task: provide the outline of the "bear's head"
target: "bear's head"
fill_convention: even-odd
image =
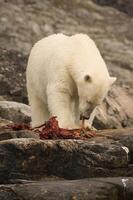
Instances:
[[[108,92],[111,87],[111,85],[115,82],[116,78],[115,77],[111,77],[109,76],[105,78],[105,77],[99,78],[98,76],[96,77],[93,76],[93,77],[87,74],[83,76],[78,85],[79,106],[80,117],[81,116],[86,119],[89,119],[90,115],[94,109],[95,108],[102,103]]]

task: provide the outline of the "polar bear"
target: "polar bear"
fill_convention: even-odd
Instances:
[[[58,121],[60,127],[69,129],[78,128],[80,125],[80,118],[81,116],[86,119],[90,119],[92,113],[94,118],[94,112],[97,106],[101,104],[111,86],[114,82],[116,78],[114,77],[110,77],[105,63],[96,45],[92,39],[85,34],[76,34],[71,36],[67,36],[63,34],[59,33],[60,34],[54,34],[42,39],[35,44],[31,51],[28,62],[27,71],[26,70],[27,86],[28,96],[31,107],[32,127],[38,126],[42,124],[52,116],[57,116]],[[92,125],[89,123],[88,125],[86,122],[87,126]]]

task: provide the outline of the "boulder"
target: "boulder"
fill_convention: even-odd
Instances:
[[[125,177],[125,178],[120,177],[118,178],[93,178],[89,179],[73,180],[74,181],[66,180],[42,181],[29,181],[31,182],[25,181],[19,182],[15,184],[1,185],[0,186],[0,200],[19,200],[23,199],[28,200],[41,200],[45,199],[50,200],[83,200],[97,200],[95,199],[102,200],[118,200],[116,199],[125,200],[132,200],[133,192],[133,178],[129,177]]]
[[[19,103],[11,101],[0,101],[0,117],[4,119],[12,121],[18,123],[26,123],[30,122],[30,108],[29,106],[22,103]]]
[[[113,87],[111,91],[110,91],[108,95],[105,99],[103,103],[98,109],[97,114],[94,120],[93,125],[98,129],[106,129],[110,128],[110,129],[126,127],[132,127],[133,125],[133,103],[132,105],[133,100],[131,96],[121,88],[117,86],[118,87]]]
[[[24,132],[16,131],[10,133],[13,139],[3,138],[3,135],[0,134],[1,141],[0,144],[0,151],[1,163],[0,168],[1,174],[5,174],[3,170],[7,169],[8,175],[6,180],[22,178],[31,179],[44,177],[51,176],[56,176],[69,179],[75,179],[91,177],[116,176],[133,176],[132,159],[133,161],[133,148],[132,144],[133,138],[133,129],[120,129],[112,131],[114,130],[98,131],[97,136],[91,139],[83,140],[39,140],[35,134],[28,131],[24,136]],[[1,175],[0,183],[3,181],[3,176]],[[7,135],[7,131],[5,128],[5,135]],[[4,135],[4,129],[3,132]]]
[[[3,129],[3,127],[1,127],[0,130],[0,141],[5,140],[16,138],[34,138],[39,139],[39,134],[35,134],[33,131],[27,130],[22,130],[14,131],[7,128]],[[6,125],[10,125],[8,124],[10,123],[6,124]],[[5,124],[4,125],[5,127]]]
[[[4,119],[0,117],[0,128],[10,124],[10,123],[14,123],[12,121]]]
[[[1,100],[3,96],[4,101],[5,100],[10,100],[14,101],[27,103],[28,102],[27,98],[27,94],[25,84],[26,80],[25,79],[25,73],[27,58],[27,56],[24,56],[23,53],[15,51],[16,50],[10,50],[10,51],[0,48],[0,94]]]
[[[115,8],[119,10],[124,12],[130,16],[133,16],[133,1],[131,0],[93,0],[94,2],[99,4],[103,6],[110,6]]]

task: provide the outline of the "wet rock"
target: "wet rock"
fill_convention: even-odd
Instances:
[[[86,179],[70,181],[66,180],[52,181],[27,182],[26,184],[16,184],[4,185],[0,185],[0,199],[3,200],[3,199],[10,200],[14,200],[18,199],[19,200],[23,199],[28,200],[40,200],[44,199],[51,200],[83,200],[93,200],[97,199],[101,200],[105,199],[106,200],[114,200],[118,199],[125,200],[132,200],[133,190],[132,181],[133,183],[133,178],[125,177],[124,179],[120,178],[112,178]]]
[[[26,123],[30,122],[30,110],[29,106],[25,105],[25,104],[9,101],[0,101],[0,116],[1,118],[9,120],[14,122],[21,123]]]

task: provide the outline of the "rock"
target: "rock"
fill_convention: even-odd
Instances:
[[[120,176],[133,175],[133,171],[130,167],[133,159],[132,139],[133,135],[133,129],[125,130],[125,133],[122,128],[122,130],[114,130],[114,134],[109,132],[98,132],[99,136],[93,138],[89,140],[40,140],[29,138],[12,139],[8,140],[4,140],[0,142],[0,147],[2,167],[0,167],[0,171],[2,171],[4,165],[10,172],[8,178],[11,179],[16,179],[20,178],[33,179],[36,177],[46,177],[52,175],[64,178],[71,179],[75,179],[91,177],[108,176]],[[16,136],[17,138],[20,132],[16,132]],[[123,139],[119,138],[121,132]],[[15,130],[14,132],[13,138],[15,138]],[[25,137],[27,137],[29,132],[27,132]],[[128,133],[128,137],[123,136]],[[125,142],[131,139],[131,142]],[[125,147],[128,148],[128,154]],[[1,177],[3,181],[3,177],[1,176]],[[7,130],[4,131],[7,133]],[[2,140],[1,133],[0,135]],[[12,135],[12,131],[10,135]],[[24,135],[21,136],[24,137]],[[31,137],[31,135],[28,136]]]
[[[0,96],[0,101],[2,101],[7,100],[2,96]]]
[[[67,199],[74,200],[97,200],[95,199],[104,200],[102,199],[109,200],[114,200],[118,199],[125,200],[132,200],[133,192],[133,185],[132,187],[133,178],[126,177],[124,178],[100,178],[76,180],[71,181],[67,180],[45,181],[33,182],[17,184],[4,185],[0,185],[0,200],[19,200],[23,199],[28,200],[40,200],[44,199],[51,200],[69,200]]]
[[[26,63],[27,57],[22,54],[22,53],[11,50],[10,51],[3,49],[0,48],[0,96],[7,100],[11,100],[16,101],[28,103],[26,90],[25,83],[25,73]]]
[[[9,129],[8,128],[3,130],[3,128],[0,128],[0,141],[5,140],[16,138],[34,138],[39,139],[39,134],[36,134],[32,131],[28,130],[24,131],[26,130],[12,131]]]
[[[133,190],[132,182],[133,170],[132,164],[133,158],[133,148],[132,144],[133,140],[133,128],[129,129],[121,129],[98,131],[97,136],[91,139],[83,140],[39,140],[35,135],[35,139],[25,137],[32,137],[36,134],[29,131],[12,131],[1,127],[0,132],[0,140],[0,199],[11,200],[23,199],[27,200],[52,199],[73,199],[71,200],[80,199],[87,199],[92,200],[98,198],[99,200],[110,199],[132,200]],[[10,136],[15,139],[3,138],[1,137],[1,133]],[[72,180],[65,180],[59,178],[74,179]],[[114,175],[114,178],[109,177]],[[18,139],[14,138],[21,137]]]
[[[131,129],[120,129],[99,131],[96,137],[89,140],[41,140],[29,138],[10,139],[1,141],[0,144],[0,199],[11,200],[24,199],[26,200],[53,199],[84,199],[95,200],[96,198],[101,199],[111,199],[132,200],[133,191],[132,182],[133,177],[125,177],[128,176],[133,176],[133,170],[132,166],[133,156],[133,148],[132,144],[133,136],[133,128]],[[75,180],[61,180],[57,177],[72,179],[86,178],[87,179]],[[20,130],[14,132],[13,138],[15,138],[15,132],[17,138],[19,134],[21,138]],[[3,129],[3,133],[7,133],[7,129]],[[106,176],[116,176],[114,179]],[[26,131],[27,137],[30,132]],[[107,178],[98,178],[103,176]],[[92,177],[99,177],[97,178],[90,178]],[[11,130],[11,136],[13,133]],[[124,176],[122,177],[116,177],[118,176]]]
[[[29,106],[25,105],[25,104],[9,101],[0,101],[0,117],[14,122],[19,123],[26,123],[30,122],[30,110]]]
[[[104,102],[98,109],[98,111],[95,119],[94,120],[93,125],[98,129],[102,129],[111,128],[109,129],[115,128],[128,127],[132,127],[133,125],[133,110],[132,97],[126,93],[123,89],[117,86],[118,87],[114,87],[106,98]]]
[[[14,123],[11,121],[7,120],[0,117],[0,128],[5,126],[11,123]]]
[[[4,95],[2,94],[6,95],[4,94],[9,94],[10,88],[8,80],[3,74],[0,74],[0,95]]]
[[[123,0],[95,0],[93,1],[101,5],[107,6],[111,6],[117,8],[117,9],[126,13],[131,16],[133,16],[133,1],[131,0],[125,0],[127,1]]]

